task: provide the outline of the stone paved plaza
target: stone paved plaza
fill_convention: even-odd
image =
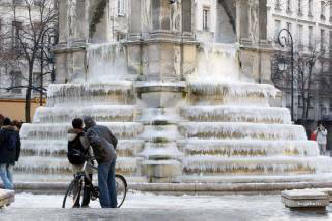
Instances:
[[[332,207],[327,207],[327,211],[292,211],[284,207],[281,202],[280,195],[230,196],[175,196],[155,195],[151,193],[145,193],[135,192],[129,194],[123,208],[114,210],[88,209],[59,209],[62,200],[62,196],[52,196],[40,195],[34,196],[30,194],[18,194],[16,197],[16,202],[10,207],[1,211],[0,220],[59,220],[63,221],[68,220],[169,220],[256,220],[332,220]]]

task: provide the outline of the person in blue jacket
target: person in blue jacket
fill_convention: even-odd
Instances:
[[[19,158],[20,152],[20,139],[18,129],[16,126],[11,125],[11,121],[9,118],[5,118],[3,122],[3,125],[0,130],[0,176],[3,182],[4,188],[7,189],[14,189],[13,178],[12,173],[15,162],[17,162]]]

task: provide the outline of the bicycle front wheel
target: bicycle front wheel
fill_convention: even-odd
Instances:
[[[116,180],[117,199],[117,203],[118,201],[117,207],[120,208],[123,204],[125,200],[127,192],[127,183],[125,178],[121,175],[119,175],[117,174],[115,178]]]
[[[79,180],[74,179],[69,185],[66,191],[62,206],[62,208],[76,208],[80,207],[80,203],[81,185],[79,182]]]

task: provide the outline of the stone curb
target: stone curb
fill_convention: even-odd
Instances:
[[[279,191],[287,189],[294,189],[317,188],[332,188],[332,182],[288,182],[284,183],[129,183],[128,185],[129,189],[133,190],[142,191],[148,191],[152,192],[157,191],[182,192],[240,192],[263,191]],[[48,182],[20,182],[15,184],[16,190],[23,191],[33,190],[48,191],[64,191],[67,187],[69,183],[65,182],[58,182],[54,183]]]

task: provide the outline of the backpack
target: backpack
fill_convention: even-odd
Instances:
[[[68,150],[67,155],[68,159],[71,164],[81,164],[85,163],[86,159],[85,155],[84,155],[86,151],[80,141],[80,136],[82,136],[82,133],[78,133],[80,134],[77,134],[74,140],[68,142]]]

